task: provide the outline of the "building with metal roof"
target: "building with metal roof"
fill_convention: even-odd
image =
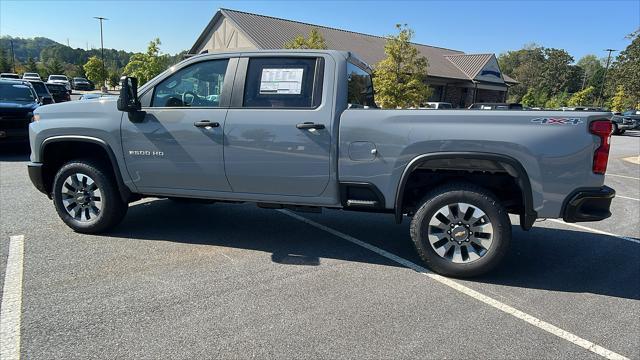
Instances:
[[[384,47],[386,43],[385,37],[371,35],[345,30],[256,14],[227,9],[219,9],[190,49],[189,54],[234,50],[279,49],[299,35],[307,36],[313,28],[322,34],[328,48],[354,52],[360,58],[372,66],[385,58]],[[427,101],[442,101],[452,103],[454,107],[466,107],[475,102],[505,102],[507,95],[508,87],[518,82],[501,72],[495,54],[466,54],[461,51],[414,43],[420,54],[426,57],[429,65],[427,83],[434,89],[433,96]]]

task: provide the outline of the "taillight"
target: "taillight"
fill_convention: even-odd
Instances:
[[[592,171],[596,174],[605,174],[607,166],[610,147],[610,141],[612,130],[612,123],[608,120],[598,120],[590,123],[590,132],[600,138],[600,146],[596,150],[594,154]]]

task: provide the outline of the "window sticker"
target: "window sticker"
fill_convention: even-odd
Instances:
[[[260,87],[260,94],[301,94],[304,68],[264,68],[262,71]]]

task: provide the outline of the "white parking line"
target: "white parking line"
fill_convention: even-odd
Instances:
[[[545,221],[550,221],[568,226],[584,230],[595,233],[609,236],[614,237],[631,242],[638,244],[640,244],[640,240],[630,237],[619,235],[612,233],[576,224],[572,223],[567,223],[561,220],[555,219],[548,219]]]
[[[615,197],[618,198],[627,199],[629,200],[640,201],[640,199],[636,198],[629,197],[618,195],[616,193]]]
[[[624,178],[632,179],[636,180],[640,180],[640,178],[636,177],[629,176],[623,175],[611,174],[607,173],[606,176],[610,176]]]
[[[22,301],[23,262],[24,240],[24,235],[10,236],[9,250],[5,275],[0,313],[0,357],[4,360],[16,360],[20,358],[20,329]]]
[[[401,265],[423,274],[440,283],[497,309],[526,322],[536,327],[572,343],[608,359],[628,359],[628,358],[600,346],[532,316],[478,292],[455,281],[431,272],[425,268],[380,248],[372,245],[346,234],[285,210],[277,210],[282,213],[338,237],[378,254]]]

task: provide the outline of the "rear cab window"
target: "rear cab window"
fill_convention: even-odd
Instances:
[[[242,107],[249,108],[315,108],[321,104],[322,92],[322,80],[324,68],[324,59],[315,57],[259,57],[249,59],[248,67],[244,86]]]
[[[375,108],[377,107],[374,101],[374,92],[371,74],[358,66],[348,61],[347,66],[348,96],[347,102],[349,109],[358,109]]]

